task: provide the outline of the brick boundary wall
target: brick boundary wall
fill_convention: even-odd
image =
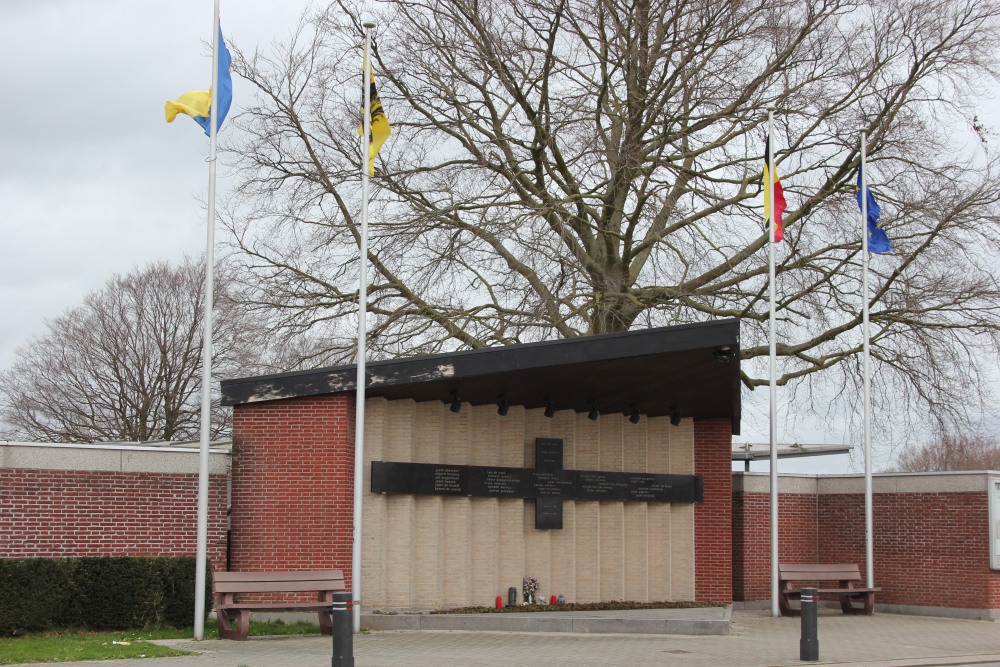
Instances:
[[[694,420],[694,440],[695,474],[702,476],[704,484],[704,501],[695,505],[695,600],[727,603],[733,601],[733,570],[732,551],[733,545],[732,518],[731,425],[729,419]]]
[[[903,604],[937,607],[998,608],[995,592],[1000,590],[1000,572],[990,572],[988,510],[985,493],[902,493],[904,494],[873,494],[875,584],[883,589],[876,597],[877,602],[885,604]],[[832,562],[858,562],[861,570],[865,572],[864,496],[838,494],[820,497],[820,539],[823,559]]]
[[[986,479],[987,473],[959,475],[876,476],[873,497],[875,585],[883,589],[875,598],[879,605],[1000,610],[1000,571],[990,570],[987,491],[968,490]],[[864,501],[862,477],[833,478],[780,475],[779,496],[779,560],[786,562],[856,562],[864,577],[865,566]],[[736,473],[733,494],[733,588],[736,601],[770,600],[769,494],[756,490],[767,486],[767,480],[746,478]],[[744,482],[754,491],[744,492]],[[881,486],[892,491],[879,492]]]
[[[0,558],[105,556],[196,556],[197,539],[198,474],[174,473],[0,468]],[[226,475],[210,475],[207,553],[214,569],[224,568],[226,557]]]
[[[770,553],[771,527],[769,494],[744,493],[734,488],[732,495],[733,518],[732,523],[733,545],[733,599],[738,601],[755,600],[769,600],[771,592],[771,564]],[[782,493],[779,499],[779,562],[798,562],[807,563],[820,562],[818,538],[818,496],[814,493]]]
[[[236,571],[281,571],[336,568],[344,571],[346,587],[351,588],[353,501],[355,396],[352,392],[234,406],[233,423],[231,550],[232,569]]]

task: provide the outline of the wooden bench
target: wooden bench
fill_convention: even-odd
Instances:
[[[872,615],[874,606],[874,596],[881,588],[864,588],[858,564],[779,564],[779,607],[783,616],[798,616],[801,610],[790,608],[789,600],[800,598],[800,589],[803,584],[817,584],[817,592],[819,596],[838,596],[844,614],[861,614]],[[852,601],[860,601],[863,605],[857,608]],[[828,587],[820,587],[825,583]]]
[[[323,634],[332,634],[332,607],[333,593],[345,591],[343,572],[339,570],[323,570],[319,571],[277,572],[217,572],[213,574],[214,601],[220,638],[239,640],[247,640],[250,611],[317,611],[319,615],[319,625]],[[236,601],[236,596],[242,594],[266,594],[271,593],[315,593],[317,601]]]

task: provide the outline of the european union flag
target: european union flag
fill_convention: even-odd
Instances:
[[[869,252],[880,254],[888,252],[893,249],[883,229],[877,225],[881,213],[881,209],[869,187],[867,193],[867,214],[868,246]],[[860,167],[857,174],[856,196],[860,211],[863,210],[862,203],[862,171]]]
[[[179,113],[188,115],[203,128],[207,136],[210,136],[210,119],[211,91],[194,91],[182,95],[175,101],[167,101],[165,109],[166,122],[172,122]],[[219,50],[218,65],[218,104],[217,125],[216,129],[220,128],[231,106],[232,98],[231,56],[224,42],[220,25],[218,37]]]

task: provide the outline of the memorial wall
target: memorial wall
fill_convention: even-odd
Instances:
[[[558,594],[575,603],[608,600],[694,600],[694,501],[700,497],[700,479],[694,477],[693,432],[691,419],[672,427],[669,418],[642,418],[634,425],[622,414],[604,414],[595,422],[582,413],[559,411],[547,419],[542,411],[511,406],[507,416],[499,416],[495,406],[462,406],[458,414],[436,401],[368,399],[366,406],[365,472],[362,556],[363,605],[369,608],[489,605],[528,575],[539,579],[542,599]]]

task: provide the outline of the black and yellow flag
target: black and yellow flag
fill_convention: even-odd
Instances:
[[[374,175],[374,161],[380,149],[391,133],[390,125],[377,92],[374,77],[373,70],[370,69],[369,91],[371,123],[371,134],[369,138],[368,163],[368,176]],[[362,105],[362,123],[358,128],[358,134],[362,136],[364,132],[363,121],[364,108]]]

